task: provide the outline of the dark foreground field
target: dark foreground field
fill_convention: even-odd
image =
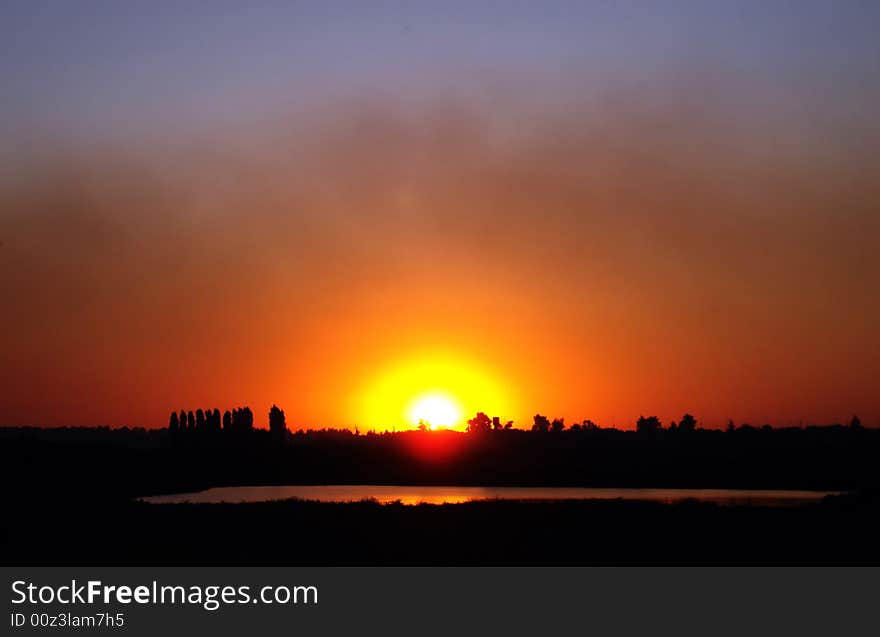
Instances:
[[[720,563],[880,563],[880,430],[836,426],[805,428],[630,432],[611,430],[548,432],[498,431],[475,434],[447,432],[362,435],[336,431],[274,436],[266,432],[195,431],[171,435],[167,430],[51,429],[0,429],[0,564],[569,564]],[[380,505],[372,502],[341,504],[293,501],[228,505],[153,505],[137,501],[137,496],[192,491],[214,486],[269,484],[366,484],[659,487],[832,490],[849,492],[810,505],[774,508],[731,507],[693,501],[674,505],[637,501],[483,502],[437,506]]]
[[[20,508],[4,516],[1,561],[6,564],[158,564],[179,565],[202,564],[326,565],[377,564],[550,564],[833,563],[880,564],[880,501],[876,495],[832,496],[819,503],[793,507],[734,507],[694,502],[673,505],[632,501],[486,501],[449,505],[382,505],[372,502],[337,504],[293,500],[252,504],[154,505],[138,502],[110,504],[62,502]]]

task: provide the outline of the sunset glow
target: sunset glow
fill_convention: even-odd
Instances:
[[[415,399],[409,411],[410,423],[417,425],[423,423],[427,425],[432,429],[457,427],[461,424],[462,414],[454,399],[442,393],[428,393]]]
[[[471,360],[450,354],[426,353],[391,364],[366,385],[355,409],[366,426],[380,428],[416,427],[421,419],[434,428],[464,429],[467,419],[479,410],[502,414],[511,413],[513,405],[499,378]]]
[[[724,428],[728,422],[782,425],[846,422],[856,413],[869,426],[880,426],[880,322],[877,158],[880,154],[877,25],[880,3],[798,3],[798,11],[753,0],[740,3],[698,2],[676,11],[657,3],[444,3],[276,3],[261,9],[240,2],[189,10],[159,3],[59,3],[50,11],[19,2],[0,22],[5,53],[0,145],[0,411],[5,425],[166,426],[169,411],[189,405],[250,405],[261,427],[273,402],[285,408],[290,428],[411,428],[417,411],[461,429],[478,410],[528,429],[535,414],[632,429],[640,414],[656,414],[664,423],[691,411],[705,427]]]

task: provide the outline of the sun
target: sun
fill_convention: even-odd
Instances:
[[[397,359],[378,361],[360,389],[350,394],[350,409],[352,421],[365,428],[392,430],[397,427],[417,427],[420,419],[433,428],[464,429],[468,418],[480,411],[495,414],[514,414],[518,411],[507,384],[495,370],[465,355],[449,351],[422,350]]]
[[[416,425],[422,422],[426,423],[432,430],[439,427],[446,428],[454,427],[460,423],[462,415],[461,410],[454,399],[442,393],[427,393],[419,396],[413,400],[408,412],[408,417],[411,424]]]

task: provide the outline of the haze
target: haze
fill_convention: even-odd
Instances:
[[[707,426],[846,422],[856,412],[867,426],[880,425],[879,179],[880,48],[876,5],[865,3],[521,3],[293,4],[48,4],[11,2],[1,10],[0,194],[0,424],[165,426],[170,409],[249,404],[261,419],[273,401],[284,407],[290,427],[399,426],[397,406],[363,412],[365,396],[399,366],[442,357],[445,383],[460,363],[463,378],[485,378],[485,411],[528,427],[535,412],[629,428],[640,414],[658,414],[665,422],[690,410]],[[462,399],[469,409],[483,394]]]

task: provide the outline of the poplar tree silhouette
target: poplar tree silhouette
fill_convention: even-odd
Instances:
[[[237,432],[245,433],[253,430],[253,414],[249,407],[246,406],[241,408],[233,409],[232,416],[232,429]]]
[[[269,429],[272,434],[277,437],[283,437],[287,430],[286,425],[286,421],[284,411],[280,409],[274,404],[273,404],[269,412]]]

